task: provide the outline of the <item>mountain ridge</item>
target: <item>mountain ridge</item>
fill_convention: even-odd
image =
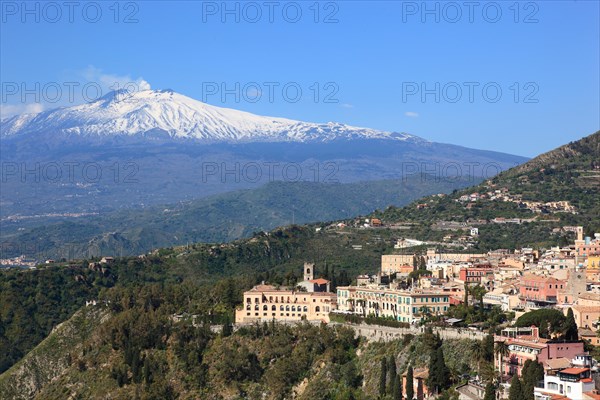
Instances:
[[[39,132],[52,131],[70,135],[106,137],[111,136],[155,136],[179,140],[192,140],[205,143],[226,142],[233,143],[256,142],[328,142],[342,139],[351,140],[356,138],[419,141],[426,141],[410,134],[382,131],[368,128],[356,127],[334,122],[320,123],[312,123],[276,117],[261,116],[238,110],[213,106],[169,90],[145,90],[132,93],[120,91],[112,92],[92,102],[74,106],[49,110],[34,114],[23,114],[3,120],[0,130],[0,136],[6,138]]]

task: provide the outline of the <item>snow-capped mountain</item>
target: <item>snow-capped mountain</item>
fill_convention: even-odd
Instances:
[[[7,138],[34,133],[53,132],[79,136],[104,137],[124,136],[131,137],[143,136],[149,133],[177,139],[190,139],[201,142],[328,142],[338,139],[387,139],[405,141],[425,141],[409,134],[387,132],[365,128],[354,127],[338,123],[308,123],[289,119],[260,116],[241,111],[209,105],[169,90],[146,90],[133,93],[122,92],[113,92],[93,102],[71,107],[54,109],[35,114],[18,115],[2,121],[0,128],[0,136]]]

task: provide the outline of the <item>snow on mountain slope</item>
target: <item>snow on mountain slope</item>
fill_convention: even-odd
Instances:
[[[381,131],[365,128],[354,127],[338,123],[309,123],[281,118],[259,116],[246,112],[212,106],[168,90],[147,90],[134,93],[113,92],[93,102],[66,108],[60,108],[39,113],[18,115],[1,122],[0,135],[6,138],[41,132],[59,132],[84,136],[106,137],[119,135],[130,136],[139,136],[149,132],[163,132],[173,139],[189,139],[207,142],[326,142],[336,139],[385,139],[423,141],[423,139],[406,134]]]

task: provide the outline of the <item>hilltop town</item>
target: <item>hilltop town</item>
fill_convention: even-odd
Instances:
[[[316,277],[315,263],[304,263],[303,279],[293,287],[281,287],[262,283],[245,292],[242,305],[236,311],[236,323],[240,325],[272,321],[287,323],[304,321],[322,323],[340,322],[371,325],[370,329],[363,326],[361,333],[373,340],[385,340],[432,326],[457,335],[472,335],[493,329],[494,352],[493,367],[500,383],[497,399],[510,398],[511,382],[522,378],[526,360],[539,363],[544,370],[534,388],[534,400],[585,399],[598,399],[600,348],[600,232],[592,237],[583,237],[583,226],[569,228],[577,238],[566,246],[549,248],[543,252],[526,247],[512,251],[500,249],[483,253],[459,253],[439,252],[434,249],[411,253],[410,249],[423,243],[397,245],[398,254],[382,254],[380,270],[376,275],[363,274],[355,277],[354,284],[336,287],[333,294],[330,280]],[[484,396],[484,376],[478,375],[457,388],[461,399],[478,399]],[[418,400],[429,398],[435,393],[427,386],[429,370],[425,368],[413,376]],[[540,320],[550,324],[549,314],[562,316],[576,325],[569,337],[561,335],[560,328],[540,325]],[[380,326],[382,331],[379,336],[372,326]],[[408,383],[405,375],[402,382],[405,391]],[[536,321],[536,314],[538,323],[529,325],[523,321]],[[369,221],[377,226],[381,221]]]

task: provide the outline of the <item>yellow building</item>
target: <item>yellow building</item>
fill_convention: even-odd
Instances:
[[[415,257],[412,254],[408,255],[381,255],[381,273],[384,275],[390,275],[394,273],[401,273],[406,272],[408,266],[411,268],[411,273],[413,265],[413,257]]]
[[[573,305],[571,308],[573,312],[575,321],[579,329],[580,328],[593,329],[593,324],[600,320],[600,307],[596,306]],[[565,315],[568,311],[568,308],[565,308]]]
[[[329,322],[329,312],[335,309],[336,305],[336,296],[334,293],[322,292],[309,292],[289,290],[282,290],[270,285],[258,285],[250,290],[245,292],[243,306],[237,309],[235,315],[236,323],[250,323],[258,321],[268,321],[274,319],[280,321],[302,321],[300,320]]]
[[[591,281],[596,282],[600,281],[600,255],[592,255],[587,257],[586,279]]]

